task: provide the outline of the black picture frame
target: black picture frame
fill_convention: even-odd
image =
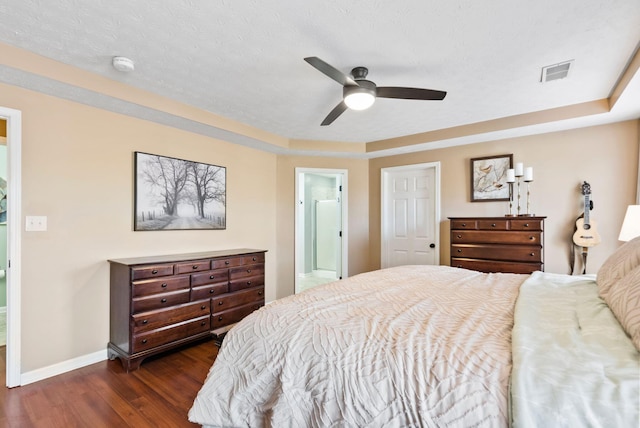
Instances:
[[[134,156],[134,231],[187,230],[226,230],[226,167],[135,151]]]
[[[470,159],[470,170],[471,174],[470,187],[471,202],[479,202],[510,201],[510,187],[507,182],[507,170],[513,167],[513,154],[505,154],[503,155],[498,155],[475,158]]]

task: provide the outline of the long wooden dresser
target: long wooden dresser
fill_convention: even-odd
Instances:
[[[451,234],[451,266],[486,272],[531,273],[537,270],[544,270],[544,217],[449,217]]]
[[[126,371],[138,369],[144,358],[206,337],[221,337],[232,325],[264,305],[264,272],[265,250],[245,249],[160,256],[109,260],[110,266],[110,341],[108,345],[108,359],[120,358]]]

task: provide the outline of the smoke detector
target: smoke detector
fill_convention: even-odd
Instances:
[[[120,56],[115,56],[112,60],[112,64],[114,68],[118,71],[128,73],[126,72],[131,72],[135,70],[134,62],[130,59],[126,57]]]
[[[572,68],[573,60],[560,63],[548,66],[542,68],[541,79],[542,83],[563,79],[569,77],[569,74]]]

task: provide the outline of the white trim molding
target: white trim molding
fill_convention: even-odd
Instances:
[[[68,360],[22,374],[21,379],[21,385],[25,385],[39,381],[65,373],[85,367],[89,365],[104,361],[108,359],[108,353],[106,349]]]
[[[7,268],[7,334],[6,361],[6,386],[13,387],[21,385],[21,327],[20,323],[21,307],[21,191],[21,147],[22,139],[21,111],[0,106],[0,118],[7,120],[7,151],[8,155],[7,224],[8,261]]]

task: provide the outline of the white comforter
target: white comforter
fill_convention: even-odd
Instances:
[[[553,427],[558,428],[588,427],[595,428],[640,428],[640,354],[635,348],[606,304],[599,296],[593,276],[573,276],[536,272],[522,286],[516,308],[513,335],[513,369],[512,388],[513,426],[519,428]]]
[[[366,273],[276,301],[247,317],[229,332],[210,372],[189,413],[189,420],[207,426],[262,427],[419,427],[469,426],[508,427],[508,386],[511,367],[511,335],[514,307],[520,283],[528,276],[511,274],[487,274],[441,266],[406,266]]]

